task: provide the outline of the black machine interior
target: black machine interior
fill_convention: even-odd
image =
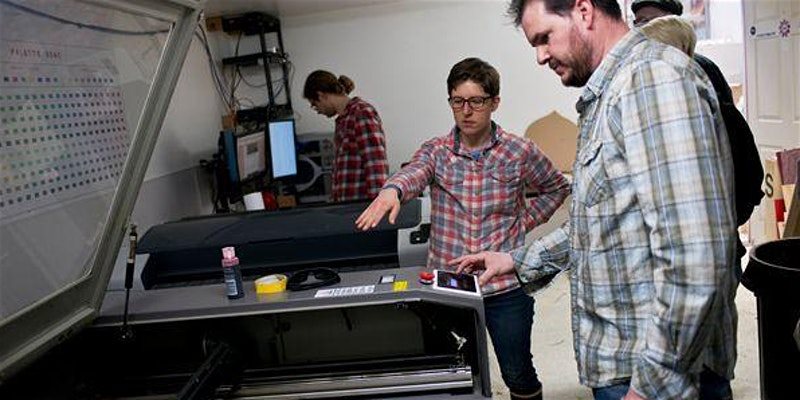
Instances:
[[[119,327],[88,329],[63,344],[0,388],[0,399],[124,398],[146,396],[157,398],[188,398],[235,397],[274,393],[274,386],[347,376],[377,376],[424,370],[470,368],[476,356],[474,311],[420,301],[358,307],[136,325],[128,339],[123,339]]]

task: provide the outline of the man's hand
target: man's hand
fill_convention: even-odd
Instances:
[[[641,396],[637,393],[631,388],[623,398],[622,400],[648,400]]]
[[[486,284],[495,276],[506,274],[514,271],[514,263],[509,253],[491,252],[482,252],[477,254],[461,256],[447,263],[451,266],[457,266],[456,273],[470,273],[481,269],[485,270],[479,277],[479,283],[481,286]]]
[[[363,231],[376,227],[383,217],[388,211],[389,215],[388,220],[390,224],[394,224],[397,216],[400,210],[400,201],[398,197],[398,191],[393,188],[387,188],[381,190],[378,195],[361,215],[356,219],[356,227]]]

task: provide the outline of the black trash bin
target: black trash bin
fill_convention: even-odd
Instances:
[[[751,252],[750,261],[742,277],[742,285],[754,292],[757,299],[761,396],[762,400],[800,399],[800,350],[794,339],[794,333],[800,318],[800,237],[767,242],[758,246]]]

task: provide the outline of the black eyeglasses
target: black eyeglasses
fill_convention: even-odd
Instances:
[[[476,96],[465,99],[461,97],[452,97],[448,98],[448,102],[453,109],[458,111],[463,109],[464,104],[469,104],[470,108],[474,111],[481,111],[487,105],[489,100],[493,98],[493,96]]]

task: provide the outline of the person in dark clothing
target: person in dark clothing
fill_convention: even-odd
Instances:
[[[715,63],[706,57],[696,53],[694,59],[706,73],[714,86],[720,104],[720,108],[729,137],[734,165],[736,212],[737,224],[742,225],[748,221],[755,206],[759,204],[764,194],[761,188],[764,174],[756,144],[748,123],[736,107],[732,97],[731,90],[721,71]],[[737,246],[737,252],[740,257],[746,252],[740,241]]]
[[[715,90],[720,106],[730,145],[734,167],[736,223],[740,226],[748,221],[755,206],[759,204],[763,195],[761,188],[764,176],[763,169],[753,135],[746,120],[736,107],[730,87],[718,66],[710,59],[694,52],[694,39],[688,51],[686,42],[680,34],[672,38],[664,37],[655,37],[645,32],[650,37],[682,49],[697,62],[708,76]],[[683,7],[678,0],[636,0],[630,5],[635,16],[634,25],[645,30],[644,25],[658,18],[681,15]],[[747,251],[737,237],[737,254],[740,259]],[[681,30],[675,23],[663,26]],[[670,41],[660,39],[674,39]],[[675,43],[676,39],[682,43]]]

